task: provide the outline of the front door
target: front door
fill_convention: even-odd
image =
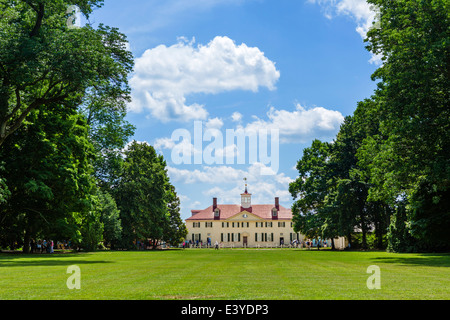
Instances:
[[[280,237],[280,245],[284,245],[284,237]]]
[[[243,246],[245,246],[246,248],[247,244],[248,238],[247,236],[243,236]]]

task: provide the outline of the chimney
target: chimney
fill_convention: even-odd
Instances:
[[[279,197],[275,197],[275,206],[278,211],[279,209]]]
[[[217,198],[213,198],[213,212],[214,220],[220,220],[220,210],[221,209],[217,208]]]

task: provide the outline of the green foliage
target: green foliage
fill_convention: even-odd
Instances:
[[[10,194],[5,180],[1,175],[2,171],[4,171],[4,168],[0,162],[0,204],[6,203],[7,200]]]
[[[448,108],[450,100],[450,59],[449,42],[450,9],[448,1],[433,0],[421,1],[393,1],[369,0],[380,8],[380,28],[375,28],[368,32],[368,49],[375,53],[382,53],[385,58],[384,64],[374,73],[373,78],[381,80],[376,93],[379,102],[380,134],[366,140],[359,155],[360,158],[370,170],[372,186],[369,197],[394,205],[400,197],[404,200],[410,235],[416,240],[417,249],[450,246],[450,242],[447,234],[450,227],[450,206],[446,198],[449,191],[450,171],[450,160],[447,149],[450,142],[450,109]]]
[[[111,244],[111,248],[113,249],[115,244],[121,239],[122,227],[120,217],[120,212],[117,207],[116,203],[113,197],[107,192],[103,192],[99,190],[97,193],[98,203],[98,209],[97,209],[100,213],[100,220],[103,225],[104,229],[103,234],[103,238],[106,243]]]
[[[81,232],[82,240],[81,244],[83,248],[87,251],[93,251],[97,250],[100,244],[103,240],[103,236],[104,227],[101,221],[101,213],[95,210],[92,210],[85,216],[81,225]]]
[[[4,174],[11,194],[6,205],[1,206],[0,213],[3,228],[16,230],[19,235],[24,229],[26,236],[25,243],[32,237],[58,237],[62,239],[76,237],[77,230],[74,226],[80,222],[83,216],[90,208],[90,200],[92,191],[95,187],[91,162],[94,155],[92,145],[88,140],[86,123],[82,117],[75,113],[68,115],[60,107],[41,109],[30,114],[30,121],[6,141],[0,150],[0,159],[8,164]]]
[[[358,103],[354,115],[345,119],[335,140],[330,146],[326,157],[311,153],[319,143],[314,141],[311,148],[305,149],[304,154],[298,165],[300,176],[290,187],[292,197],[299,198],[293,205],[294,220],[300,229],[307,229],[314,225],[316,229],[320,226],[322,232],[328,231],[327,236],[347,234],[349,239],[356,228],[361,231],[361,244],[363,248],[368,245],[367,236],[374,229],[377,247],[381,247],[387,231],[388,249],[392,251],[441,250],[450,248],[449,230],[450,226],[450,160],[447,149],[450,144],[450,65],[449,37],[450,13],[449,2],[444,0],[409,1],[367,0],[371,4],[375,4],[379,11],[377,26],[370,29],[367,35],[367,50],[383,56],[383,64],[371,77],[378,81],[376,93],[370,98]]]
[[[176,246],[182,242],[186,238],[188,231],[186,226],[181,218],[180,213],[180,200],[175,191],[175,187],[169,184],[166,192],[166,196],[168,216],[169,220],[164,229],[163,241],[164,240],[169,243],[173,246]]]
[[[129,91],[127,77],[132,68],[133,62],[131,53],[126,50],[126,37],[116,29],[100,25],[97,30],[88,25],[77,28],[68,28],[67,23],[70,14],[66,13],[69,5],[78,5],[86,17],[94,8],[101,5],[103,1],[85,0],[72,1],[56,0],[47,1],[1,0],[0,5],[0,74],[0,146],[6,138],[18,129],[31,111],[42,108],[46,105],[63,105],[73,108],[77,107],[90,92],[95,92],[96,96],[108,96],[116,100],[129,100]]]
[[[391,221],[389,226],[388,239],[388,245],[387,250],[393,252],[412,252],[417,250],[417,246],[414,245],[414,239],[410,233],[410,228],[408,223],[408,219],[406,211],[404,204],[400,202],[396,208],[396,209],[391,217]]]
[[[148,239],[152,239],[155,241],[162,239],[165,225],[168,221],[165,198],[166,186],[168,182],[168,178],[165,169],[166,164],[162,156],[157,154],[153,147],[145,143],[140,143],[133,141],[124,152],[125,159],[119,183],[115,188],[115,197],[120,213],[120,217],[122,221],[123,233],[122,237],[124,246],[131,248],[133,241]]]
[[[294,199],[297,198],[292,207],[294,227],[295,232],[300,232],[313,239],[320,234],[324,219],[322,210],[324,206],[324,202],[327,195],[330,172],[327,164],[329,160],[330,144],[322,142],[318,140],[314,140],[309,148],[304,149],[302,159],[299,160],[296,167],[299,172],[299,177],[289,185],[289,190]]]
[[[124,161],[122,170],[117,183],[114,187],[114,197],[120,210],[120,218],[122,222],[122,233],[121,246],[127,248],[133,248],[133,244],[140,240],[151,240],[155,249],[162,240],[176,246],[187,236],[187,229],[180,216],[180,201],[174,187],[170,184],[166,169],[166,163],[162,155],[158,155],[153,147],[145,143],[140,143],[133,141],[124,152]]]

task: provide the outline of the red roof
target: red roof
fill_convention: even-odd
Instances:
[[[272,209],[274,208],[274,204],[266,204],[262,205],[252,205],[250,210],[247,211],[263,219],[272,220]],[[220,220],[224,220],[229,218],[241,212],[247,210],[242,209],[240,205],[223,204],[216,205],[220,210]],[[211,205],[207,208],[203,210],[191,210],[193,215],[185,220],[214,220],[214,213]],[[278,220],[292,220],[292,215],[291,210],[279,205]]]

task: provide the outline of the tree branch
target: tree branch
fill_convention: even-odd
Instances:
[[[39,3],[39,7],[38,10],[36,10],[37,8],[30,3],[28,1],[28,3],[37,13],[37,15],[35,25],[33,29],[30,34],[30,37],[33,37],[37,35],[41,27],[43,18],[44,16],[44,5],[41,1],[41,3]]]

